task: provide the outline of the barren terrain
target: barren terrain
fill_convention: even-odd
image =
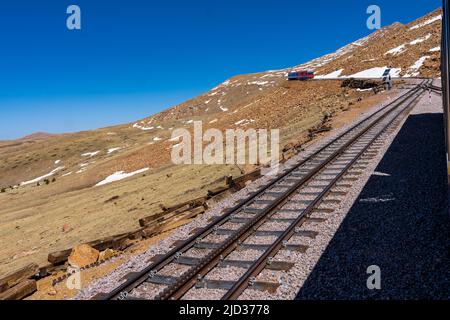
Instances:
[[[331,54],[292,68],[237,76],[230,79],[202,95],[147,118],[123,125],[82,132],[57,135],[35,134],[19,140],[0,142],[0,238],[3,245],[0,249],[0,276],[33,261],[41,265],[45,263],[49,252],[70,248],[77,244],[137,228],[137,219],[160,212],[159,204],[171,205],[203,195],[206,191],[220,184],[220,178],[231,175],[235,177],[253,168],[228,165],[204,166],[173,165],[170,160],[170,149],[178,141],[171,141],[171,132],[178,127],[192,130],[192,121],[203,121],[204,129],[215,128],[221,130],[236,128],[280,128],[282,147],[293,141],[307,143],[310,129],[320,127],[326,119],[335,128],[340,127],[375,104],[388,99],[390,92],[375,93],[371,90],[343,87],[340,79],[322,79],[349,76],[377,78],[387,65],[394,68],[397,76],[414,76],[439,77],[440,19],[437,11],[408,25],[395,24],[382,29]],[[319,81],[299,82],[288,82],[285,75],[288,71],[303,68],[315,71]],[[120,172],[135,174],[125,179],[100,186],[95,185]],[[401,86],[403,80],[397,80],[396,84]]]

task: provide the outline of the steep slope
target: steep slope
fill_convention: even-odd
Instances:
[[[21,264],[36,256],[44,260],[49,250],[63,249],[75,243],[117,233],[134,227],[138,218],[158,211],[158,204],[171,204],[197,196],[213,185],[214,181],[225,175],[239,175],[242,169],[235,166],[173,166],[170,160],[170,149],[178,141],[171,141],[172,131],[176,128],[192,129],[192,121],[203,120],[204,129],[213,127],[222,130],[230,128],[279,128],[281,132],[282,146],[293,140],[303,142],[307,140],[308,129],[321,124],[324,118],[342,121],[361,112],[378,101],[389,97],[389,92],[374,96],[374,92],[343,88],[340,80],[327,80],[304,82],[287,82],[286,75],[289,70],[308,69],[316,72],[320,78],[378,75],[387,66],[394,68],[400,77],[422,76],[439,77],[440,14],[438,10],[407,25],[397,23],[377,31],[330,54],[291,68],[237,76],[231,78],[206,93],[159,113],[133,123],[95,130],[52,136],[32,135],[20,140],[0,142],[0,190],[0,232],[2,239],[16,245],[0,249],[0,275],[4,264],[10,268]],[[119,196],[117,201],[106,204],[106,199]],[[100,182],[117,180],[121,181],[95,186]]]
[[[169,140],[172,128],[191,127],[193,120],[203,120],[205,125],[220,128],[248,127],[267,128],[307,129],[302,125],[298,125],[300,118],[310,126],[318,121],[324,113],[332,113],[347,107],[350,101],[359,99],[360,94],[353,94],[340,101],[341,92],[338,83],[330,86],[317,83],[287,83],[286,74],[289,70],[304,69],[315,71],[319,78],[332,78],[381,74],[386,66],[392,67],[395,73],[402,77],[416,76],[439,77],[440,53],[441,11],[437,10],[407,25],[396,23],[339,49],[335,52],[291,68],[237,76],[230,79],[202,95],[150,117],[128,125],[54,137],[48,137],[43,141],[32,136],[7,148],[1,147],[0,186],[15,185],[46,174],[55,169],[55,162],[61,163],[64,167],[61,174],[82,174],[94,166],[101,165],[101,170],[96,170],[95,179],[99,179],[116,171],[123,170],[128,171],[142,168],[159,166],[168,162],[169,152],[156,152],[160,145],[163,149],[170,148]],[[12,144],[2,143],[0,147]],[[304,120],[306,113],[309,121]]]

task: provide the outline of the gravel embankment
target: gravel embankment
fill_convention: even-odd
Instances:
[[[431,105],[426,94],[408,118],[373,173],[365,173],[370,175],[367,183],[347,214],[298,294],[297,299],[450,299],[450,221],[447,209],[445,145],[441,97],[433,93]],[[381,270],[381,290],[369,290],[366,284],[368,277],[367,268],[372,265],[378,265]]]

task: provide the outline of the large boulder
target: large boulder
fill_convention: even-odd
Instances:
[[[80,268],[91,264],[96,262],[98,259],[99,255],[99,251],[86,244],[82,244],[77,246],[73,248],[71,253],[68,259],[69,264],[74,267]]]

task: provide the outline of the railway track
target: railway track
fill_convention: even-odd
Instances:
[[[428,88],[431,90],[439,94],[442,94],[442,88],[438,86],[432,85],[434,84],[430,84],[429,83]]]
[[[216,218],[206,227],[196,232],[188,239],[182,241],[166,254],[157,257],[142,271],[129,274],[121,285],[110,292],[97,295],[94,299],[104,300],[111,299],[168,299],[195,298],[194,290],[206,290],[208,298],[227,299],[236,299],[248,289],[274,292],[281,283],[260,278],[266,270],[279,271],[288,271],[294,264],[286,258],[292,251],[303,252],[308,248],[302,243],[302,239],[315,237],[316,233],[307,229],[308,223],[320,223],[345,196],[352,184],[363,171],[368,159],[374,156],[384,134],[396,126],[416,103],[431,81],[424,80],[388,105],[356,124],[305,159],[287,168],[272,179],[269,183]],[[313,218],[312,215],[323,215],[324,218]]]

